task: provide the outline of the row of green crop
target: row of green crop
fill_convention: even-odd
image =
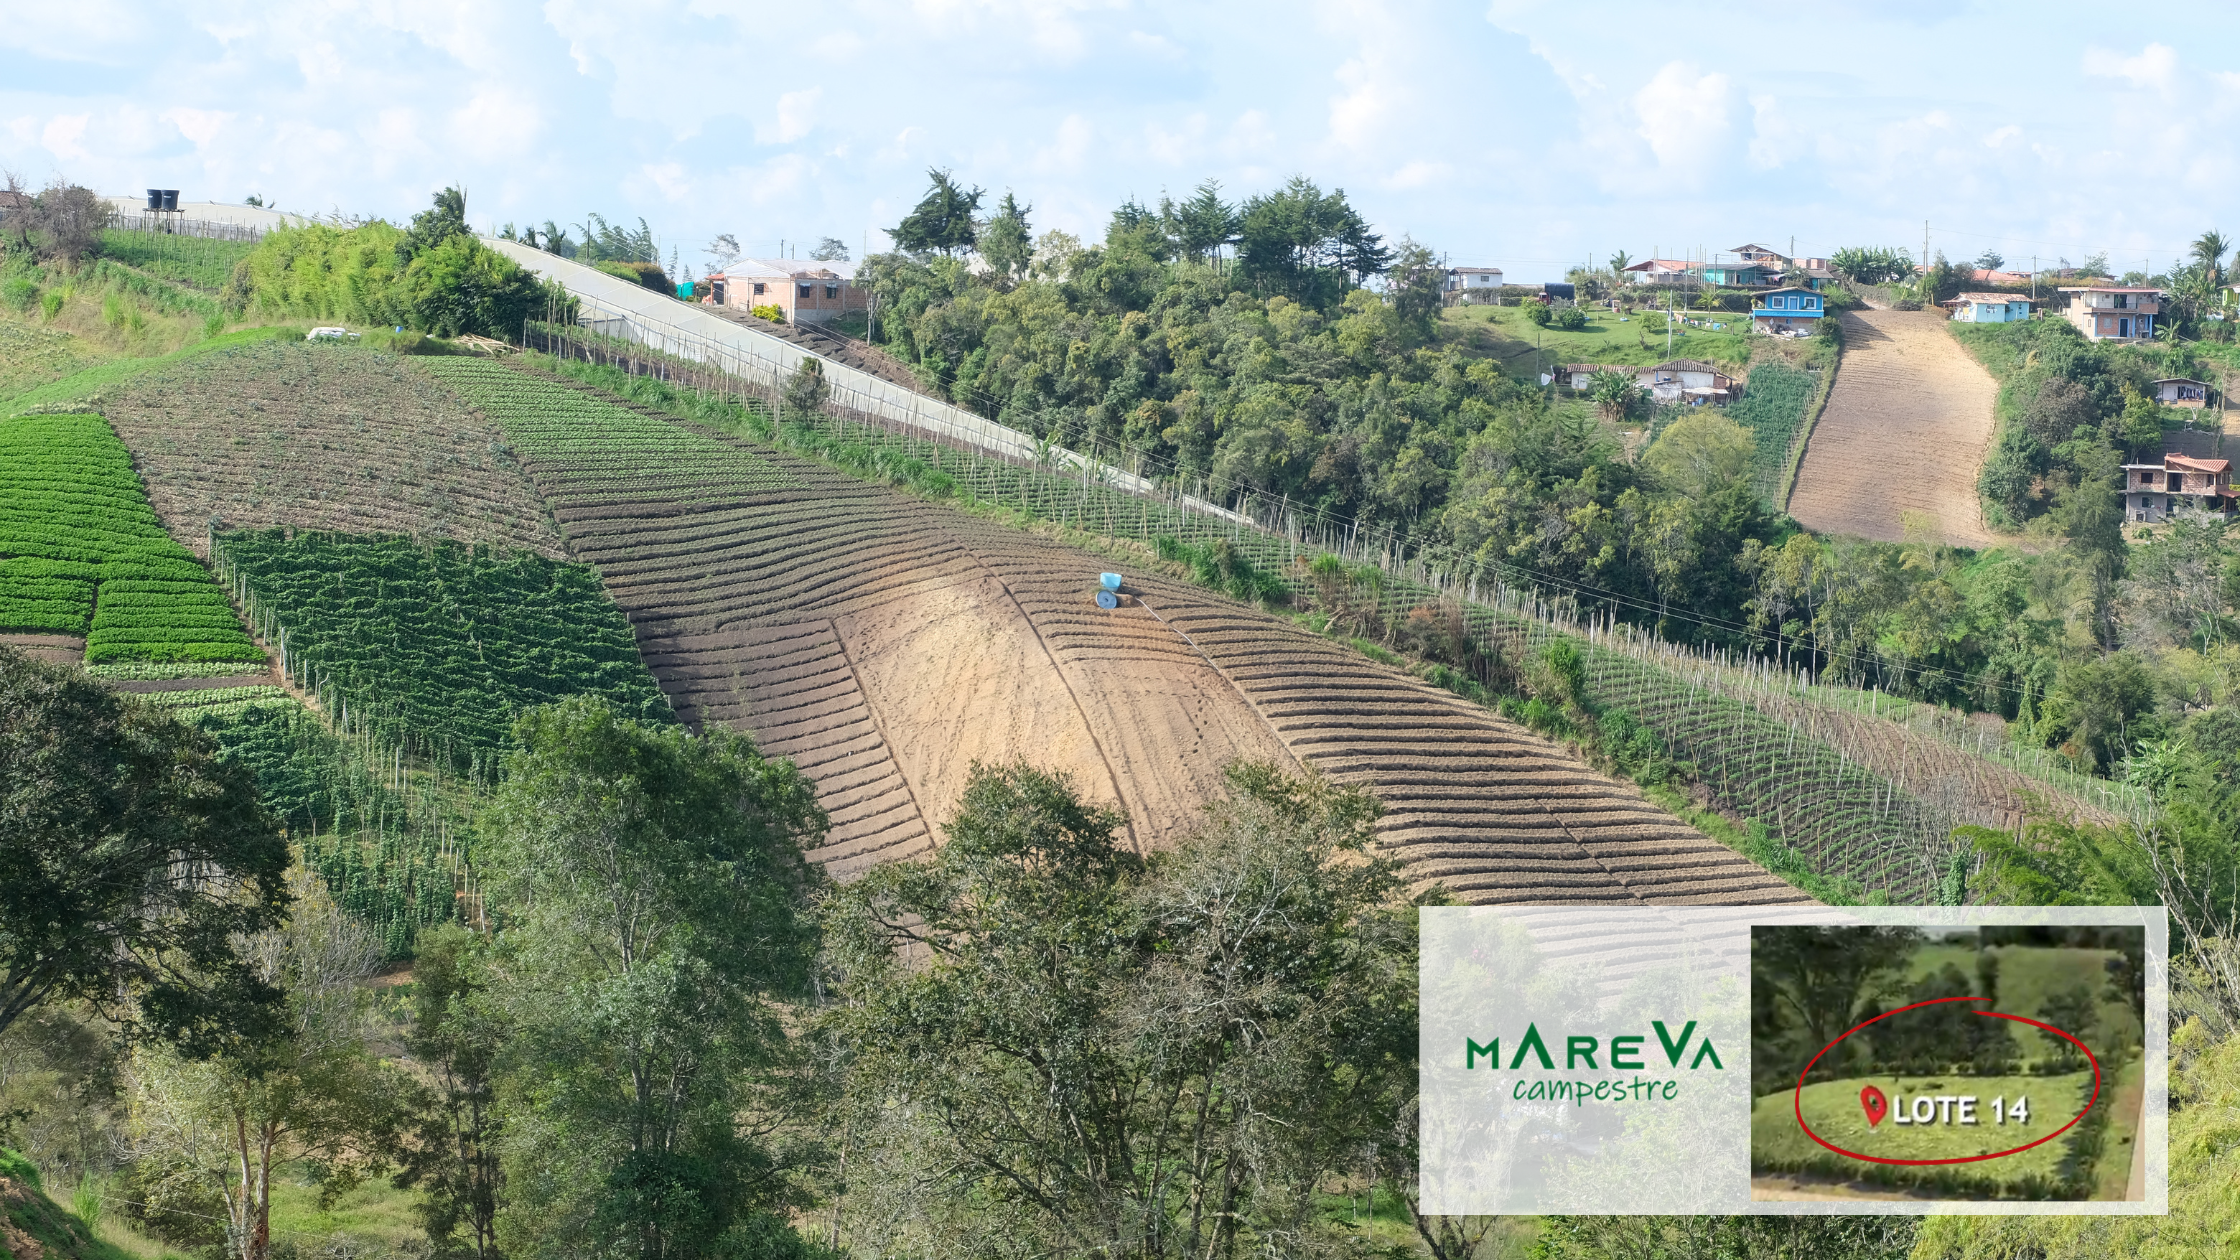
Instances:
[[[779,467],[735,445],[657,418],[644,416],[578,390],[485,360],[457,357],[424,359],[423,367],[501,428],[517,454],[525,460],[607,472],[616,488],[633,483],[656,485],[685,477],[698,492],[749,493],[792,486],[792,478]]]
[[[511,743],[511,726],[520,709],[580,694],[600,694],[641,719],[674,720],[665,700],[639,657],[632,631],[589,567],[546,559],[532,553],[380,535],[297,533],[277,529],[223,534],[214,538],[213,560],[258,629],[277,648],[284,672],[321,697],[323,706],[349,728],[463,771],[489,766]]]
[[[372,927],[391,958],[407,957],[420,927],[462,917],[460,893],[473,895],[469,818],[480,794],[475,784],[447,778],[426,768],[410,769],[390,751],[368,741],[339,739],[319,718],[289,698],[249,697],[187,710],[181,717],[215,739],[224,760],[247,766],[255,775],[265,807],[283,825],[307,868],[320,877],[343,909]]]
[[[218,294],[232,277],[236,268],[256,247],[255,242],[216,240],[180,234],[112,228],[102,231],[99,252],[102,258],[114,260],[149,274],[213,294]]]
[[[0,420],[0,631],[85,635],[88,663],[131,661],[251,662],[262,657],[201,562],[166,534],[149,504],[128,453],[102,417],[41,415]]]

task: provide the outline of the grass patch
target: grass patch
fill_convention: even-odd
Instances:
[[[308,329],[302,326],[271,326],[244,329],[216,335],[165,355],[149,358],[125,358],[99,363],[24,392],[8,400],[0,410],[17,413],[48,410],[85,404],[97,404],[106,392],[128,384],[146,373],[223,349],[277,340],[300,340]]]
[[[1801,1104],[1806,1122],[1829,1143],[1862,1153],[1898,1159],[1942,1159],[1995,1152],[2042,1138],[2066,1125],[2092,1094],[2091,1072],[2058,1076],[1863,1076],[1806,1085]],[[1919,1167],[1878,1164],[1837,1155],[1815,1143],[1796,1124],[1792,1091],[1780,1090],[1755,1100],[1751,1128],[1753,1171],[1819,1174],[1974,1197],[2035,1200],[2084,1197],[2093,1188],[2089,1166],[2074,1158],[2082,1123],[2058,1139],[2021,1153],[1982,1163]],[[1860,1104],[1860,1090],[1869,1084],[1881,1089],[1894,1109],[1918,1095],[1973,1095],[1978,1099],[1976,1124],[1899,1125],[1893,1117],[1871,1127]],[[1993,1098],[2028,1099],[2028,1122],[1999,1124],[1990,1105]]]
[[[1532,382],[1536,348],[1540,371],[1546,372],[1563,363],[1586,362],[1647,366],[1677,358],[1709,360],[1737,368],[1751,359],[1748,313],[1692,312],[1686,316],[1725,324],[1724,332],[1674,323],[1668,351],[1664,313],[1638,312],[1623,317],[1617,312],[1590,309],[1586,328],[1568,332],[1537,327],[1525,318],[1522,307],[1455,306],[1441,312],[1449,338],[1465,349],[1496,360],[1509,375]]]

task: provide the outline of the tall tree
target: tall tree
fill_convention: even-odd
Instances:
[[[1210,179],[1199,184],[1191,197],[1175,208],[1172,234],[1182,256],[1196,262],[1218,261],[1222,250],[1235,242],[1239,226],[1237,209],[1220,198],[1220,183]]]
[[[1326,194],[1303,176],[1294,176],[1280,191],[1253,197],[1243,204],[1238,236],[1238,278],[1269,295],[1281,295],[1319,309],[1335,304],[1347,288],[1385,270],[1392,255],[1347,202],[1342,189]]]
[[[1028,215],[1032,209],[1031,205],[1021,205],[1013,193],[1007,190],[994,215],[979,232],[979,252],[997,278],[1007,282],[1014,282],[1025,277],[1032,260],[1034,249]]]
[[[702,736],[628,720],[599,699],[579,698],[524,714],[516,728],[520,746],[484,822],[496,901],[509,909],[492,987],[509,995],[514,1063],[508,1074],[507,1204],[498,1215],[497,1236],[506,1253],[662,1259],[710,1254],[737,1231],[765,1228],[772,1212],[797,1204],[783,1155],[771,1146],[761,1085],[790,1062],[775,1000],[805,995],[812,938],[802,905],[816,878],[801,854],[827,827],[811,786],[789,762],[764,760],[745,737],[717,728]]]
[[[294,907],[285,926],[249,937],[246,947],[262,980],[285,992],[286,1025],[264,1040],[240,1043],[207,1061],[189,1062],[167,1047],[145,1049],[132,1064],[134,1153],[170,1171],[172,1179],[196,1179],[218,1190],[226,1205],[229,1248],[239,1260],[265,1260],[272,1252],[271,1216],[274,1173],[286,1165],[303,1162],[319,1171],[326,1202],[380,1170],[399,1121],[417,1091],[408,1078],[367,1051],[368,990],[361,983],[381,960],[381,945],[368,928],[339,909],[316,878],[298,868],[291,879]]]
[[[76,671],[50,667],[0,645],[0,1033],[41,1002],[80,998],[199,1057],[275,1027],[280,993],[236,947],[237,939],[275,927],[287,905],[287,848],[259,803],[254,778],[245,767],[221,762],[211,742],[158,709],[128,699]]]
[[[930,188],[913,210],[889,233],[899,249],[911,254],[940,253],[954,258],[969,251],[976,245],[977,235],[974,219],[985,190],[977,187],[967,191],[955,181],[950,171],[929,167]]]
[[[2232,242],[2219,231],[2211,230],[2196,238],[2190,249],[2190,256],[2205,269],[2211,289],[2222,286],[2224,276],[2223,265],[2225,257],[2232,249]]]
[[[1883,979],[1900,974],[1922,939],[1916,929],[1801,926],[1753,927],[1751,958],[1754,987],[1761,977],[1778,992],[1780,1004],[1804,1031],[1802,1055],[1789,1069],[1796,1071],[1852,1024],[1854,1012]],[[1824,1068],[1840,1066],[1822,1060]]]
[[[487,940],[453,923],[422,932],[416,942],[411,1017],[405,1040],[408,1051],[427,1071],[433,1085],[409,1128],[401,1154],[400,1186],[422,1190],[416,1209],[435,1255],[446,1260],[497,1260],[496,1217],[503,1179],[499,1152],[503,1129],[496,1094],[498,1064],[511,1032],[502,1002],[491,991]]]
[[[850,261],[850,252],[846,243],[835,237],[825,236],[810,253],[810,259],[818,261]]]
[[[1119,840],[1120,816],[1083,803],[1066,780],[1022,766],[976,767],[945,843],[928,862],[882,865],[828,899],[824,919],[846,996],[822,1023],[850,1078],[848,1121],[872,1155],[841,1208],[867,1250],[898,1254],[1230,1255],[1314,1230],[1317,1187],[1391,1129],[1414,1084],[1414,931],[1393,864],[1368,850],[1377,804],[1364,793],[1246,763],[1228,768],[1230,795],[1210,805],[1203,828],[1176,850],[1144,859]]]

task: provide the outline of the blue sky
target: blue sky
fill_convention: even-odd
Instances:
[[[1242,196],[1301,172],[1348,195],[1384,231],[1532,280],[1622,248],[1636,257],[1760,241],[1813,254],[1852,244],[1932,245],[1958,258],[1994,246],[2014,265],[2108,250],[2119,270],[2165,262],[2204,228],[2240,232],[2240,24],[2234,6],[1829,0],[1690,4],[1517,0],[1472,5],[1370,0],[1216,5],[1104,0],[939,0],[448,3],[441,0],[305,0],[277,3],[0,0],[0,164],[39,184],[59,174],[115,194],[171,185],[193,200],[265,195],[284,209],[407,217],[444,183],[463,183],[475,222],[644,218],[693,265],[714,233],[730,232],[754,255],[828,234],[875,247],[922,190],[928,165],[1034,204],[1033,224],[1095,237],[1120,199],[1183,192],[1209,176]]]

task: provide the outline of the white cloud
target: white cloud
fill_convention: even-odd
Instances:
[[[1703,72],[1692,63],[1674,60],[1660,69],[1631,99],[1638,124],[1635,130],[1649,146],[1662,169],[1699,182],[1717,173],[1709,168],[1726,146],[1731,128],[1728,105],[1733,88],[1725,73]]]
[[[1762,94],[1749,97],[1753,112],[1753,132],[1748,151],[1751,164],[1761,169],[1777,168],[1809,152],[1809,135],[1791,119],[1777,97]]]
[[[1449,162],[1414,161],[1406,164],[1390,174],[1383,182],[1384,187],[1397,190],[1407,190],[1435,186],[1452,175],[1454,168]]]
[[[178,132],[200,149],[207,149],[225,126],[238,115],[232,112],[195,109],[181,106],[173,108],[162,115],[165,120],[171,122]]]
[[[1178,130],[1170,131],[1153,122],[1145,124],[1145,149],[1156,160],[1169,165],[1179,165],[1195,157],[1202,146],[1202,141],[1207,129],[1207,117],[1202,113],[1193,113],[1186,118]]]
[[[2082,59],[2085,73],[2096,77],[2125,79],[2136,89],[2152,90],[2169,100],[2178,87],[2178,59],[2173,47],[2158,43],[2150,43],[2136,56],[2130,57],[2098,48],[2087,49]]]
[[[1093,129],[1087,119],[1077,113],[1068,115],[1061,121],[1051,144],[1036,151],[1034,165],[1039,171],[1070,171],[1079,169],[1086,158],[1093,138]]]
[[[662,196],[672,203],[682,202],[690,196],[693,190],[693,184],[687,176],[687,168],[681,163],[670,162],[657,164],[646,164],[640,168],[640,173],[658,188]]]
[[[1996,149],[2004,146],[2010,141],[2018,138],[2024,133],[2018,125],[2009,124],[1995,130],[1984,137],[1983,143],[1986,147]]]
[[[469,152],[484,158],[496,158],[525,146],[542,131],[543,115],[534,103],[505,88],[493,86],[478,92],[462,106],[451,113],[449,123],[453,139]]]
[[[48,151],[65,160],[83,160],[91,155],[79,144],[86,132],[90,119],[89,114],[57,115],[48,121],[42,132],[42,144]]]
[[[776,123],[767,126],[757,124],[754,137],[760,143],[791,143],[808,135],[815,125],[816,108],[822,95],[821,86],[783,93],[776,102]]]

